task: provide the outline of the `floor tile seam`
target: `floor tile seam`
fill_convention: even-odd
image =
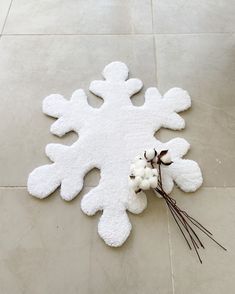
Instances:
[[[95,33],[97,34],[91,33],[84,34],[68,33],[6,33],[2,32],[1,35],[4,36],[53,36],[102,36],[149,36],[153,36],[151,35],[158,36],[173,36],[177,35],[179,36],[190,35],[194,36],[199,35],[224,35],[228,34],[232,35],[235,34],[235,32],[231,31],[232,32],[203,32],[183,33],[158,33],[152,32],[154,33],[127,33],[107,34],[101,34]]]
[[[2,36],[5,28],[5,27],[9,14],[13,1],[14,0],[11,0],[11,1],[8,8],[6,16],[4,20],[2,28],[0,33]]]
[[[173,294],[175,294],[175,284],[174,273],[173,256],[173,246],[171,238],[171,232],[169,216],[169,212],[167,208],[166,207],[167,219],[167,227],[168,237],[169,253],[170,267],[171,273],[170,271],[171,277],[172,293]]]

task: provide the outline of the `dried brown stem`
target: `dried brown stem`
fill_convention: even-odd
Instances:
[[[194,249],[201,264],[202,260],[198,251],[199,247],[205,248],[199,237],[195,231],[192,226],[193,226],[202,232],[218,245],[224,250],[228,250],[226,248],[219,243],[212,237],[212,233],[208,230],[201,224],[195,219],[189,215],[183,210],[178,207],[176,203],[176,200],[171,197],[164,191],[162,183],[161,166],[161,164],[158,164],[159,174],[159,178],[158,187],[154,189],[162,196],[166,203],[175,221],[185,240],[190,250],[191,250],[193,245]],[[188,240],[189,237],[190,241]],[[188,239],[187,236],[186,235],[188,235]],[[190,243],[191,240],[191,245]]]

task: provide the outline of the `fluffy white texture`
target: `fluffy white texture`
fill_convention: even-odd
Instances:
[[[155,155],[155,150],[153,149],[149,149],[145,151],[145,156],[147,160],[153,160],[153,158],[154,158],[156,154]]]
[[[135,178],[133,179],[129,179],[130,186],[134,189],[134,191],[138,190],[140,184],[142,180],[143,179],[139,176],[135,176]]]
[[[171,163],[171,157],[168,151],[166,154],[161,157],[161,161],[164,163]]]
[[[138,156],[131,165],[130,170],[130,175],[129,180],[130,186],[133,190],[137,192],[141,189],[146,190],[150,189],[150,187],[155,188],[157,187],[158,181],[158,176],[157,178],[158,173],[157,170],[152,168],[151,164],[146,161],[147,160],[143,160],[141,156]],[[139,167],[139,163],[141,163],[144,162],[144,166]],[[147,158],[146,153],[148,152],[145,152],[145,155]],[[155,155],[155,151],[154,149],[154,153]]]
[[[130,97],[142,88],[142,82],[137,79],[128,79],[128,68],[123,62],[113,62],[106,66],[103,72],[104,80],[93,81],[90,85],[90,91],[103,98],[104,104],[98,109],[92,108],[87,102],[86,94],[80,89],[74,92],[70,100],[65,99],[60,95],[54,94],[45,98],[43,102],[43,112],[58,119],[51,125],[51,132],[58,136],[62,136],[70,131],[76,131],[79,135],[79,139],[71,147],[58,144],[49,144],[46,148],[46,154],[54,163],[36,168],[28,177],[28,190],[30,194],[39,198],[45,198],[61,185],[61,197],[68,201],[76,197],[82,188],[84,175],[96,166],[101,170],[100,184],[83,197],[81,204],[82,210],[88,215],[94,215],[99,209],[103,211],[98,227],[99,234],[109,246],[121,246],[129,235],[131,230],[131,225],[126,210],[135,213],[141,213],[145,208],[147,203],[145,194],[141,191],[137,196],[129,186],[128,179],[131,161],[135,156],[150,148],[155,148],[158,152],[169,148],[173,162],[169,167],[163,167],[163,178],[164,186],[169,193],[173,187],[173,180],[183,191],[194,191],[202,184],[201,172],[197,164],[190,160],[182,160],[181,158],[187,151],[190,145],[183,139],[177,138],[166,143],[162,143],[154,138],[154,134],[161,126],[177,130],[184,127],[184,121],[177,113],[190,107],[191,103],[190,98],[186,91],[179,88],[174,88],[170,90],[162,97],[156,88],[151,88],[146,91],[144,105],[140,107],[133,106],[131,102]]]

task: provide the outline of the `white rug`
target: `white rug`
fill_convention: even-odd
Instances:
[[[190,145],[183,138],[175,138],[166,143],[162,143],[154,137],[154,133],[162,127],[177,130],[185,128],[185,121],[176,113],[185,110],[191,106],[191,101],[187,92],[179,88],[172,88],[162,97],[156,88],[148,88],[145,94],[145,102],[143,106],[137,107],[132,105],[130,97],[142,89],[142,82],[138,79],[128,79],[128,68],[124,63],[114,62],[107,65],[103,72],[104,80],[93,81],[90,85],[90,91],[103,98],[104,103],[98,110],[88,105],[86,95],[82,89],[75,91],[69,101],[60,95],[54,93],[43,100],[43,113],[58,119],[51,125],[51,132],[59,137],[72,130],[79,134],[79,138],[72,146],[66,146],[59,144],[47,144],[46,153],[53,163],[36,168],[28,177],[28,190],[30,194],[39,198],[45,198],[61,186],[60,194],[63,199],[69,201],[78,195],[82,188],[84,175],[95,167],[100,169],[101,173],[100,184],[83,197],[81,204],[82,211],[88,215],[93,215],[99,210],[103,211],[98,227],[99,234],[109,246],[121,246],[129,235],[131,230],[131,225],[126,210],[136,214],[142,212],[146,207],[147,201],[144,192],[136,194],[130,189],[128,182],[131,160],[137,155],[150,148],[154,148],[159,152],[165,149],[169,149],[173,163],[169,166],[164,166],[162,170],[165,191],[170,192],[173,188],[174,182],[184,191],[188,192],[195,191],[202,183],[202,177],[200,169],[197,163],[191,160],[182,159],[189,149]]]

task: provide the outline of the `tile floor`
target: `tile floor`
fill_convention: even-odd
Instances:
[[[58,0],[52,1],[0,0],[0,147],[0,290],[0,294],[95,294],[106,293],[115,294],[209,294],[234,293],[235,259],[235,174],[234,170],[235,158],[234,148],[235,142],[235,6],[234,0],[210,1],[130,0],[126,1],[108,0]],[[48,93],[57,92],[68,97],[74,89],[81,87],[87,90],[90,81],[100,77],[100,70],[112,60],[121,60],[127,63],[131,70],[130,74],[143,80],[145,89],[132,100],[135,105],[143,104],[143,94],[146,87],[157,85],[162,92],[173,86],[179,86],[188,90],[192,97],[194,107],[183,114],[187,124],[186,129],[178,133],[163,129],[157,134],[163,141],[176,136],[185,137],[193,146],[187,157],[199,162],[204,174],[203,188],[189,196],[176,189],[173,193],[179,203],[213,230],[217,238],[228,247],[228,253],[224,252],[208,241],[203,265],[199,264],[195,256],[188,251],[181,236],[166,210],[163,202],[149,193],[148,198],[148,207],[142,215],[130,215],[134,231],[123,247],[116,249],[107,247],[97,235],[96,226],[99,216],[87,217],[80,210],[80,196],[70,203],[62,202],[57,191],[46,200],[40,201],[29,197],[25,187],[28,173],[35,167],[49,161],[44,154],[45,145],[50,142],[62,142],[69,145],[78,138],[73,133],[60,140],[48,133],[52,120],[41,113],[41,101]],[[98,183],[100,173],[96,170],[90,173],[86,178],[83,194]],[[102,102],[89,93],[89,103],[98,108]]]

